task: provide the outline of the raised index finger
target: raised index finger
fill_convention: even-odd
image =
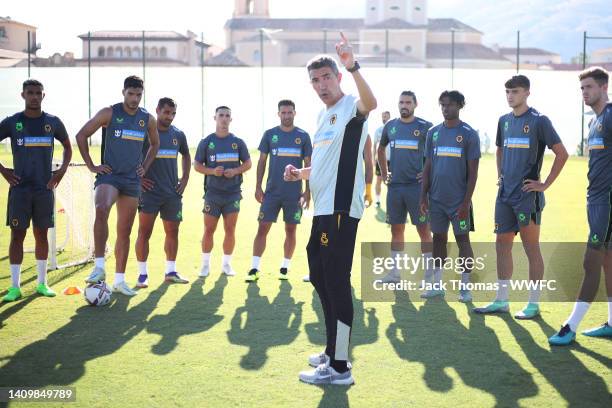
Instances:
[[[348,40],[345,36],[343,32],[341,30],[340,35],[343,42],[348,44]]]

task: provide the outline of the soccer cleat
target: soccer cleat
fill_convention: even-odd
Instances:
[[[148,286],[148,275],[146,274],[139,274],[138,279],[136,285],[137,288],[147,288]]]
[[[95,267],[94,268],[89,276],[86,280],[87,283],[98,283],[105,280],[105,271],[103,268]]]
[[[233,269],[230,264],[226,264],[222,266],[222,272],[227,276],[235,276],[236,274],[236,273]]]
[[[200,271],[199,276],[200,277],[206,277],[208,276],[210,272],[210,268],[209,265],[203,265]]]
[[[304,281],[302,282],[310,282],[310,276],[308,275],[304,275],[306,276],[303,276],[302,280]]]
[[[391,271],[385,275],[381,280],[382,283],[399,283],[401,279],[400,274],[396,271]]]
[[[299,372],[299,379],[304,382],[311,384],[318,385],[330,384],[337,385],[351,385],[355,383],[350,369],[343,373],[339,373],[330,366],[323,364],[312,370]]]
[[[8,292],[2,299],[3,302],[12,302],[22,297],[22,294],[20,288],[16,287],[9,287]]]
[[[248,283],[255,282],[259,279],[259,271],[256,269],[254,268],[250,270],[245,280],[245,282],[250,282]]]
[[[288,280],[288,269],[286,268],[280,268],[279,274],[278,278],[280,279],[278,280]]]
[[[113,292],[117,293],[117,292],[122,294],[126,296],[134,296],[138,293],[129,287],[125,281],[122,281],[124,282],[114,284],[113,287]]]
[[[380,205],[380,201],[377,201],[376,204],[376,208],[380,208],[381,204]]]
[[[41,295],[47,297],[54,297],[56,296],[56,292],[52,290],[49,286],[44,283],[39,283],[37,286],[36,291]]]
[[[164,274],[166,275],[165,276],[165,281],[171,283],[186,284],[190,281],[182,277],[175,271]]]
[[[599,327],[587,330],[582,332],[582,334],[591,337],[612,337],[612,326],[609,325],[607,321],[604,324]]]
[[[575,340],[576,334],[575,332],[571,330],[569,324],[565,324],[560,330],[559,332],[552,336],[548,340],[550,345],[561,346],[569,345]]]
[[[318,354],[313,354],[308,357],[308,364],[311,366],[316,368],[322,364],[327,365],[329,365],[330,361],[330,357],[326,355],[324,351]]]
[[[473,298],[470,290],[460,290],[459,292],[459,296],[458,298],[459,302],[466,303],[472,302],[472,300]]]
[[[520,311],[516,313],[514,317],[517,319],[522,320],[527,320],[532,319],[536,317],[540,314],[539,305],[536,303],[528,303],[523,310]]]
[[[428,299],[440,296],[440,297],[444,297],[445,295],[445,291],[443,290],[437,290],[431,289],[424,292],[419,296],[424,299]]]
[[[474,308],[473,311],[478,314],[486,314],[501,313],[505,313],[509,312],[509,305],[508,301],[499,301],[497,300],[484,307]]]

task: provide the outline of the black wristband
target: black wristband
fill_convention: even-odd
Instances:
[[[359,70],[360,69],[360,65],[359,65],[358,61],[354,61],[354,64],[352,68],[347,68],[347,71],[351,73],[353,73]]]

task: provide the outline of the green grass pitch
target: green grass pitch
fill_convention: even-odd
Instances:
[[[217,232],[210,276],[205,281],[197,279],[202,229],[202,176],[193,172],[185,196],[177,269],[192,281],[187,285],[163,284],[164,261],[161,225],[158,221],[151,243],[150,286],[131,299],[116,294],[107,308],[88,307],[81,296],[63,296],[48,300],[34,295],[35,273],[33,254],[26,254],[23,277],[25,298],[16,303],[0,305],[0,386],[76,387],[77,403],[65,406],[107,407],[112,406],[135,407],[203,406],[344,407],[464,406],[475,407],[554,406],[594,407],[611,405],[612,342],[579,335],[577,345],[552,350],[547,341],[571,311],[572,303],[543,303],[541,320],[521,322],[508,317],[473,315],[462,303],[438,301],[423,302],[399,294],[395,303],[363,302],[360,294],[359,245],[354,259],[353,276],[355,314],[351,353],[356,384],[350,388],[310,386],[299,382],[296,374],[307,367],[307,355],[321,350],[325,339],[321,308],[311,285],[300,280],[307,272],[305,250],[311,219],[306,216],[298,231],[298,244],[288,282],[282,283],[276,277],[282,256],[283,225],[273,226],[262,262],[263,276],[256,285],[243,282],[250,263],[259,207],[254,198],[255,170],[246,174],[233,263],[239,276],[228,278],[220,276],[222,230]],[[555,185],[547,193],[547,207],[543,216],[542,241],[585,241],[587,233],[585,203],[587,160],[572,157]],[[474,202],[477,230],[472,236],[473,241],[492,241],[496,173],[493,155],[483,157]],[[358,241],[386,241],[391,235],[380,210],[367,209],[359,228]],[[92,265],[50,272],[49,282],[58,292],[70,285],[81,286]],[[9,229],[0,228],[0,296],[10,284],[7,253]],[[608,317],[605,303],[594,304],[580,328],[601,324]],[[137,272],[133,249],[136,232],[134,228],[127,274],[128,283],[135,283]],[[0,206],[4,218],[8,186],[0,179]],[[414,242],[417,233],[409,226],[406,239]],[[546,175],[552,161],[547,155],[542,173]],[[112,278],[114,258],[109,257],[107,271]],[[4,164],[10,163],[10,155],[2,152],[0,158]],[[114,244],[113,217],[110,244]],[[513,312],[523,305],[512,304]]]

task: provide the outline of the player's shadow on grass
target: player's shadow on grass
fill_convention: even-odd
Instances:
[[[351,328],[349,354],[349,360],[354,363],[355,360],[352,354],[354,348],[361,345],[374,344],[378,339],[379,318],[376,315],[376,308],[370,308],[364,309],[363,301],[355,297],[355,291],[352,287],[353,306],[354,312],[353,323]],[[310,343],[322,346],[320,350],[314,350],[309,354],[322,352],[326,345],[326,332],[323,313],[319,296],[313,288],[312,295],[312,306],[314,311],[317,316],[317,321],[305,324],[305,329]]]
[[[0,303],[0,330],[4,324],[3,322],[11,316],[20,311],[33,301],[42,296],[34,292],[33,294],[34,289],[25,291],[23,289],[26,284],[37,279],[36,271],[33,276],[22,282],[22,291],[25,297],[16,302],[6,303]],[[80,271],[88,266],[86,263],[75,267],[49,272],[47,279],[49,285],[53,287],[57,285],[61,282],[80,272]],[[58,294],[57,296],[63,296],[60,287],[55,287],[55,289]],[[42,299],[46,301],[53,302],[53,299]],[[4,295],[6,291],[0,292],[0,296]]]
[[[121,295],[114,295],[110,306],[98,307],[83,306],[77,309],[69,322],[43,339],[27,345],[15,353],[5,365],[0,368],[0,383],[4,386],[19,386],[42,387],[50,385],[71,385],[84,375],[86,362],[97,358],[113,354],[141,332],[144,328],[148,317],[153,311],[169,285],[162,285],[139,303],[128,309],[131,299]]]
[[[187,293],[179,300],[171,311],[165,315],[154,315],[147,324],[147,332],[161,335],[159,342],[152,346],[152,352],[159,355],[164,355],[173,351],[176,347],[181,336],[189,335],[207,331],[222,320],[223,316],[217,313],[223,302],[223,294],[228,281],[225,274],[221,274],[210,291],[205,294],[203,292],[203,280],[199,279],[193,283]]]
[[[585,367],[582,361],[576,358],[572,351],[576,350],[581,351],[598,360],[610,370],[612,366],[612,359],[587,350],[579,346],[573,345],[569,347],[552,347],[548,345],[547,338],[553,335],[557,331],[540,318],[532,322],[519,322],[507,314],[502,317],[507,324],[515,339],[532,365],[538,370],[547,381],[565,400],[570,407],[584,407],[611,406],[612,400],[605,380]],[[543,333],[537,342],[524,326],[538,323]]]
[[[240,366],[248,370],[256,370],[262,367],[267,359],[267,352],[269,348],[291,344],[297,338],[302,319],[302,310],[303,302],[297,302],[291,295],[292,285],[287,281],[281,281],[278,294],[270,304],[267,296],[260,295],[260,287],[256,284],[248,284],[247,289],[247,297],[244,306],[237,308],[231,322],[231,328],[227,333],[230,343],[248,347],[248,353],[241,357]]]
[[[507,407],[519,407],[519,400],[537,395],[538,389],[531,375],[506,353],[501,349],[499,339],[493,330],[485,325],[483,316],[470,314],[469,328],[464,327],[458,319],[454,310],[446,302],[439,299],[428,300],[418,309],[410,301],[406,292],[396,292],[396,301],[392,306],[393,322],[389,325],[386,334],[398,356],[406,360],[423,364],[425,371],[423,378],[428,388],[436,392],[445,393],[453,389],[453,379],[445,372],[447,368],[453,368],[466,386],[479,389],[493,396],[496,400],[496,406]]]

